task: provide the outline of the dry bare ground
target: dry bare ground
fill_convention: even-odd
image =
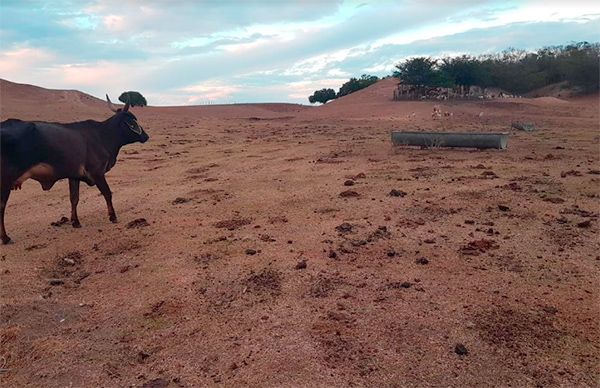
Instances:
[[[390,102],[393,81],[386,81],[319,108],[285,104],[152,108],[134,109],[152,139],[123,149],[116,167],[108,174],[120,223],[109,223],[103,199],[95,188],[83,187],[79,209],[82,229],[50,225],[70,213],[66,181],[45,192],[32,180],[10,198],[6,222],[14,244],[0,247],[0,386],[203,386],[595,386],[600,380],[598,198],[598,96],[567,101],[547,98],[443,104],[455,116],[434,122],[430,116],[432,102]],[[2,117],[66,121],[109,116],[102,102],[75,92],[58,92],[2,82]],[[511,132],[508,151],[392,149],[389,138],[391,129],[478,131],[509,131],[513,120],[534,121],[538,132]]]

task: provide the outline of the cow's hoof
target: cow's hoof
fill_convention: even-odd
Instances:
[[[117,223],[117,217],[115,216],[110,216],[109,219],[112,223]]]
[[[72,227],[75,228],[81,228],[81,225],[79,221],[72,221]]]
[[[6,236],[2,236],[1,241],[2,239],[2,244],[5,245],[6,245],[12,242],[10,237]]]

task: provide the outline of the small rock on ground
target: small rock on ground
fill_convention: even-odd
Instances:
[[[359,197],[360,195],[355,191],[351,190],[347,190],[340,193],[339,196],[344,198],[355,197]]]
[[[423,257],[416,259],[415,262],[417,264],[423,265],[427,265],[429,262],[429,260],[427,258]]]
[[[128,223],[127,226],[128,229],[136,228],[145,227],[149,226],[149,224],[145,218],[138,218]]]
[[[66,217],[61,217],[61,219],[55,222],[51,222],[51,226],[59,227],[69,222],[69,219]]]
[[[581,228],[587,228],[591,226],[591,220],[587,220],[577,223],[577,226]]]
[[[407,193],[400,190],[392,189],[389,194],[389,196],[396,197],[402,197],[406,196]]]
[[[459,343],[458,342],[455,346],[455,350],[454,348],[455,353],[461,356],[469,354],[468,353],[468,349],[463,344]]]
[[[347,223],[343,223],[334,228],[340,233],[347,233],[352,231],[353,227],[351,224]]]

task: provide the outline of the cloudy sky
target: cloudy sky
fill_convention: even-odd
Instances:
[[[146,96],[151,105],[172,105],[271,101],[307,103],[307,97],[316,89],[327,87],[336,89],[350,77],[367,73],[381,76],[389,74],[398,61],[411,56],[433,56],[498,52],[508,47],[531,49],[576,41],[600,42],[600,2],[591,0],[554,1],[470,0],[375,0],[341,1],[333,0],[226,0],[222,1],[164,0],[101,0],[95,1],[73,0],[32,1],[24,0],[0,0],[0,78],[52,88],[80,90],[101,97],[107,92],[116,96],[125,90],[137,90]]]

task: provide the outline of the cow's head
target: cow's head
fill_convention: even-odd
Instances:
[[[106,94],[108,106],[115,114],[113,117],[113,121],[118,128],[117,129],[123,140],[125,145],[136,142],[144,143],[149,139],[148,135],[139,124],[135,115],[129,112],[130,105],[128,101],[123,108],[116,109]]]

